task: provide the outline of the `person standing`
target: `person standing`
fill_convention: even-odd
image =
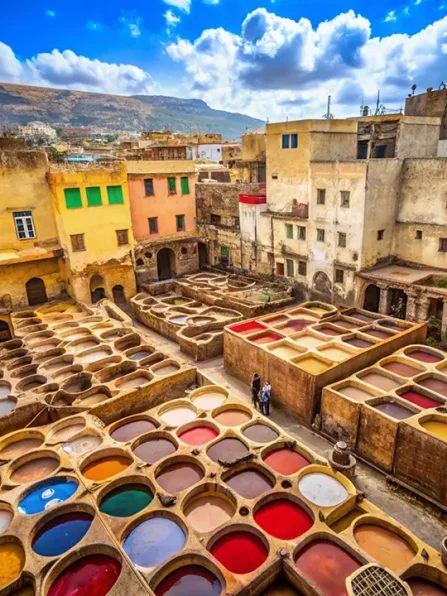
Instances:
[[[270,404],[271,386],[267,380],[265,383],[262,391],[261,402],[262,411],[265,416],[269,416],[270,412]]]
[[[258,373],[254,373],[252,380],[251,388],[252,394],[252,403],[254,408],[257,409],[257,408],[261,409],[260,403],[259,400],[259,395],[261,387],[261,381],[260,377]]]

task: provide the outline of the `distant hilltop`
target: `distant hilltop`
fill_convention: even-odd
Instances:
[[[126,96],[20,85],[5,83],[0,83],[0,126],[23,125],[36,120],[61,126],[93,126],[110,130],[135,131],[168,129],[179,132],[191,132],[192,128],[204,132],[222,133],[224,139],[232,139],[240,136],[247,129],[259,128],[264,125],[263,121],[241,114],[211,109],[204,101],[197,99],[184,99],[165,96],[136,95]]]

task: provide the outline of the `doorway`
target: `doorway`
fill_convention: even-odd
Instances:
[[[206,243],[200,242],[198,243],[199,259],[199,267],[201,268],[207,265],[208,263],[208,259]]]
[[[93,304],[107,297],[104,288],[104,280],[102,276],[98,274],[94,274],[90,281],[90,285],[91,301]]]
[[[366,289],[364,297],[364,301],[363,308],[371,312],[379,312],[380,294],[380,288],[373,284],[370,284]]]
[[[402,290],[398,289],[390,289],[389,292],[390,296],[390,300],[389,315],[402,319],[406,319],[407,301],[407,295]]]
[[[157,268],[158,278],[160,281],[170,279],[175,275],[175,254],[173,250],[168,248],[163,248],[158,251],[157,256]]]
[[[28,302],[29,306],[32,306],[44,303],[48,301],[45,285],[41,278],[31,278],[26,284],[26,290]]]
[[[119,306],[125,306],[127,303],[125,294],[124,289],[122,285],[115,285],[112,289],[113,299],[115,303]]]
[[[0,342],[8,341],[8,340],[12,339],[12,336],[8,323],[5,322],[0,320]]]

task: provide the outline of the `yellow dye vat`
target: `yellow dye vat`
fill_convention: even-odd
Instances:
[[[325,348],[319,351],[325,357],[336,362],[340,362],[347,359],[347,358],[351,357],[351,354],[341,349],[334,347]]]
[[[295,338],[292,340],[300,346],[308,348],[313,348],[321,345],[325,343],[325,341],[317,338],[311,335],[303,335],[303,336]]]
[[[300,360],[297,362],[295,362],[296,366],[309,373],[315,375],[319,374],[327,370],[331,366],[314,357],[310,356]]]
[[[275,355],[285,359],[289,359],[297,356],[301,354],[300,353],[299,350],[293,348],[293,347],[285,345],[282,345],[275,348],[271,348],[270,351]]]
[[[424,429],[433,435],[446,441],[447,441],[447,424],[436,420],[433,420],[422,423],[421,425]]]
[[[7,543],[0,545],[0,589],[14,581],[18,578],[23,568],[25,559],[23,549],[18,545],[14,543]]]

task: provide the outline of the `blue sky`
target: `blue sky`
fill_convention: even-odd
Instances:
[[[215,108],[239,111],[269,120],[322,116],[329,93],[333,99],[332,112],[337,116],[357,115],[363,97],[365,103],[373,104],[379,87],[386,108],[400,107],[414,81],[421,92],[428,86],[437,87],[447,73],[447,0],[382,0],[368,3],[358,0],[315,0],[305,3],[298,0],[168,0],[97,0],[93,2],[68,2],[60,0],[26,0],[25,3],[4,2],[0,27],[0,81],[126,94],[149,93],[202,98]]]

